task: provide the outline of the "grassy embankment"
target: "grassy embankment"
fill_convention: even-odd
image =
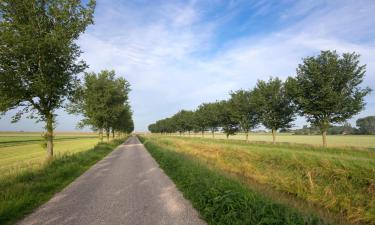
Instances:
[[[79,176],[85,171],[109,153],[124,140],[114,140],[109,143],[98,143],[97,139],[85,137],[74,140],[56,141],[56,154],[54,160],[50,161],[45,160],[46,154],[40,144],[31,144],[0,147],[0,168],[3,167],[3,171],[0,176],[0,224],[9,224],[14,222],[30,212],[52,197],[53,194],[61,190]],[[3,166],[4,162],[8,167]],[[27,160],[28,156],[32,159]]]
[[[302,215],[314,214],[331,223],[375,224],[375,152],[366,150],[343,149],[335,148],[323,149],[305,145],[250,143],[239,141],[213,140],[198,138],[168,137],[161,136],[146,136],[146,146],[167,173],[201,213],[206,220],[213,224],[235,224],[230,221],[235,221],[239,224],[258,224],[263,218],[267,218],[275,222],[268,222],[264,224],[301,224],[300,217],[286,213],[284,208],[295,208]],[[278,206],[274,208],[271,202],[277,202],[284,206]],[[261,197],[249,197],[248,196],[267,196],[268,201]],[[263,216],[256,217],[257,213],[263,213]],[[247,221],[247,217],[255,219]],[[261,203],[266,200],[267,204]]]
[[[375,150],[375,135],[328,135],[328,147],[351,147],[366,148],[370,148]],[[294,135],[286,133],[278,133],[276,137],[276,141],[280,143],[293,143],[314,145],[314,146],[318,147],[322,145],[322,139],[321,135]],[[272,142],[272,134],[268,133],[249,133],[249,141],[266,142]],[[234,135],[229,137],[229,139],[240,140],[245,140],[246,136],[241,133]],[[215,133],[215,139],[226,139],[226,135],[221,133]],[[209,131],[204,134],[204,138],[212,139],[212,135]],[[196,133],[198,134],[191,133],[190,137],[200,137],[203,135]],[[178,134],[174,134],[174,136],[181,136]],[[188,134],[184,134],[185,137],[189,136]]]

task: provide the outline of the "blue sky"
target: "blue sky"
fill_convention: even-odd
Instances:
[[[201,103],[228,98],[228,93],[232,90],[253,88],[258,79],[267,79],[271,76],[277,76],[284,79],[288,76],[294,76],[296,67],[303,57],[315,55],[321,50],[336,50],[340,53],[354,51],[361,54],[361,62],[367,65],[367,75],[363,85],[375,89],[375,1],[371,0],[332,0],[328,1],[310,0],[299,1],[285,0],[232,1],[228,0],[195,1],[97,0],[95,22],[78,41],[83,51],[82,58],[91,66],[87,71],[98,72],[103,69],[115,69],[118,75],[126,78],[132,85],[130,100],[134,113],[136,131],[143,131],[147,129],[147,125],[159,119],[172,115],[180,109],[194,109]],[[0,120],[0,130],[41,130],[44,125],[25,118],[16,124],[9,123],[13,110]],[[79,118],[69,115],[62,110],[58,110],[57,130],[66,131],[74,130]],[[375,91],[370,96],[366,97],[367,105],[365,110],[349,121],[354,124],[356,118],[375,114]],[[301,117],[294,123],[298,127],[305,123]]]

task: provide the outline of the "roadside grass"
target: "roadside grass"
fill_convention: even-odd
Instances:
[[[166,173],[175,183],[179,190],[181,190],[186,198],[190,200],[195,208],[199,211],[200,215],[206,220],[208,224],[232,225],[259,224],[265,224],[269,225],[278,224],[326,224],[322,220],[317,217],[310,214],[302,214],[296,210],[287,206],[274,202],[239,182],[224,175],[219,171],[210,169],[201,162],[196,160],[193,156],[173,149],[169,146],[161,146],[159,142],[154,142],[155,138],[143,137],[141,135],[140,139],[151,154]]]
[[[328,135],[328,147],[347,147],[370,148],[375,149],[375,135]],[[322,139],[321,135],[295,135],[284,133],[278,133],[276,137],[276,141],[280,143],[294,143],[314,145],[316,147],[322,146]],[[249,141],[264,142],[272,142],[272,135],[269,133],[249,133]],[[230,136],[229,139],[236,140],[246,140],[246,136],[242,133],[238,133],[238,134]],[[215,139],[226,139],[226,135],[219,133],[215,133]],[[203,138],[212,139],[212,133],[206,132]],[[201,133],[191,133],[190,137],[201,137]],[[189,135],[185,133],[184,137],[189,137]],[[174,136],[179,136],[179,134],[174,134]]]
[[[113,150],[117,146],[125,140],[123,139],[119,140],[114,140],[108,143],[100,143],[91,149],[89,149],[76,153],[66,153],[58,156],[49,162],[47,162],[42,166],[36,169],[24,171],[20,173],[4,177],[0,177],[0,224],[11,224],[31,212],[39,206],[50,199],[53,195],[61,190],[97,162]]]
[[[375,152],[363,149],[362,150],[347,148],[332,148],[324,149],[307,145],[252,143],[248,143],[244,141],[206,139],[202,138],[172,137],[152,135],[146,137],[147,141],[161,149],[168,149],[176,154],[186,155],[201,162],[214,170],[225,174],[249,187],[269,195],[265,187],[269,187],[275,194],[271,196],[277,200],[305,211],[311,206],[321,217],[319,208],[332,214],[335,219],[342,219],[352,224],[375,224]],[[284,194],[290,197],[277,199],[277,193]]]

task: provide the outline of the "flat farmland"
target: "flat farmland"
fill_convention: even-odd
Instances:
[[[351,147],[368,148],[375,149],[375,135],[328,135],[328,147]],[[276,141],[280,143],[292,143],[305,144],[317,146],[322,146],[322,137],[319,135],[303,135],[281,134],[277,134]],[[268,133],[249,133],[249,141],[272,142],[272,135]],[[229,137],[229,139],[242,140],[246,140],[246,136],[241,133],[234,135]],[[221,133],[215,133],[215,139],[226,139],[225,135]],[[212,138],[212,134],[207,132],[204,135],[205,138]],[[195,137],[202,137],[202,134],[191,134],[190,136]],[[188,136],[190,135],[185,134],[184,136]],[[174,135],[179,136],[178,133]]]
[[[45,162],[46,156],[46,151],[43,145],[43,138],[41,133],[35,132],[0,132],[0,178],[5,176],[24,171],[26,169],[31,169],[40,167]],[[55,143],[54,150],[56,156],[75,153],[88,150],[94,147],[98,142],[97,134],[91,133],[86,133],[62,132],[60,133],[56,133],[54,143]]]

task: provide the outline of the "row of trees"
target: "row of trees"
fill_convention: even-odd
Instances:
[[[69,105],[68,110],[70,113],[82,115],[83,119],[79,122],[79,127],[89,126],[94,130],[98,131],[102,141],[103,138],[103,133],[105,133],[108,141],[111,133],[114,138],[115,136],[115,132],[122,133],[129,133],[133,131],[134,125],[132,118],[132,112],[128,100],[128,95],[130,91],[130,84],[123,78],[116,78],[115,71],[104,70],[99,73],[86,73],[84,79],[84,84],[79,85]]]
[[[0,4],[0,110],[1,114],[13,109],[19,109],[13,117],[13,122],[19,121],[23,115],[45,122],[48,155],[53,157],[53,134],[56,118],[55,110],[65,106],[68,100],[72,100],[76,107],[75,113],[78,113],[80,109],[85,118],[80,125],[90,125],[96,129],[109,131],[110,130],[132,131],[131,112],[127,103],[128,83],[124,80],[116,82],[112,75],[102,76],[107,78],[104,89],[111,86],[113,92],[115,84],[120,89],[111,94],[112,98],[108,96],[103,88],[102,96],[98,94],[96,99],[90,98],[89,89],[91,92],[91,81],[102,77],[86,73],[84,85],[79,81],[78,74],[82,73],[88,67],[86,63],[80,59],[81,50],[75,42],[86,29],[88,25],[93,24],[93,17],[96,1],[88,0],[83,3],[79,0],[2,0]],[[99,123],[93,116],[90,108],[97,102],[103,106],[101,97],[105,98],[107,106],[111,105],[107,112],[101,111],[103,115],[108,112]],[[110,119],[118,119],[117,123],[108,124]]]
[[[220,129],[228,136],[240,131],[245,132],[247,140],[250,131],[261,124],[272,132],[274,143],[277,130],[291,128],[296,115],[304,116],[311,124],[319,128],[323,141],[323,146],[327,146],[326,134],[331,124],[343,123],[348,119],[360,112],[365,106],[364,97],[372,90],[368,87],[362,89],[360,85],[363,81],[367,67],[359,64],[359,55],[355,53],[344,53],[341,57],[334,51],[323,51],[317,56],[304,58],[302,63],[297,67],[297,77],[290,77],[284,82],[277,78],[271,78],[267,81],[258,81],[255,88],[248,90],[241,90],[230,93],[231,97],[227,100],[201,104],[195,111],[182,110],[173,116],[159,121],[148,126],[151,132],[164,133],[200,131],[203,135],[205,131],[210,130],[213,136],[215,131]]]

